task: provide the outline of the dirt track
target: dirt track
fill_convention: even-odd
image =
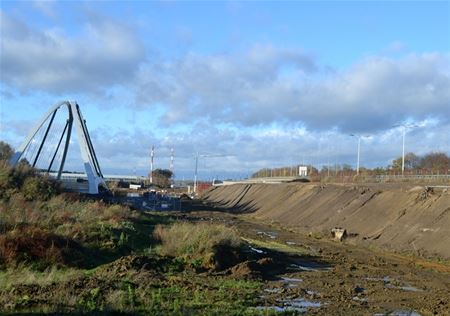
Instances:
[[[283,184],[237,184],[212,188],[203,195],[204,201],[219,208],[236,213],[248,213],[250,217],[267,222],[278,223],[285,227],[291,227],[306,233],[328,236],[332,227],[344,227],[350,235],[346,242],[370,245],[389,250],[439,258],[450,259],[450,190],[443,188],[427,188],[419,186],[401,184],[367,185],[336,185],[285,183]]]

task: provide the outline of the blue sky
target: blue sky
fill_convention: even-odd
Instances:
[[[372,135],[362,142],[362,166],[384,166],[401,153],[401,133],[391,125],[412,122],[421,125],[407,133],[407,150],[422,154],[432,151],[450,152],[450,1],[412,1],[357,1],[223,2],[213,1],[186,2],[164,1],[108,2],[1,1],[0,108],[0,138],[18,147],[30,128],[50,106],[60,100],[75,99],[81,106],[91,132],[100,162],[106,173],[147,173],[149,168],[149,148],[154,144],[157,149],[156,167],[167,168],[170,148],[175,148],[175,172],[178,177],[192,177],[194,152],[221,154],[228,157],[205,159],[199,163],[202,178],[242,176],[260,168],[287,165],[303,162],[320,166],[328,163],[355,164],[356,140],[348,135],[352,133]]]

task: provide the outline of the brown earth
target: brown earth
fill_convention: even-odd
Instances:
[[[185,215],[188,220],[196,221],[220,222],[235,227],[244,239],[252,246],[251,250],[256,258],[237,265],[229,270],[229,277],[240,279],[262,279],[264,283],[260,295],[259,308],[263,314],[274,311],[313,315],[406,315],[410,316],[439,315],[450,315],[450,265],[443,263],[433,262],[362,246],[332,241],[330,238],[319,238],[305,235],[293,230],[287,230],[279,225],[270,225],[255,221],[250,221],[244,216],[237,216],[223,212],[213,212],[203,211],[190,213]]]
[[[214,208],[235,213],[247,213],[250,218],[265,222],[278,223],[284,227],[290,227],[312,235],[328,236],[334,227],[341,227],[346,229],[349,236],[346,242],[370,245],[399,252],[450,260],[450,188],[416,186],[408,184],[377,184],[353,185],[294,183],[283,183],[281,184],[237,184],[212,188],[203,194],[203,201]]]

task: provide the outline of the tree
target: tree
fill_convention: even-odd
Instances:
[[[445,153],[440,152],[436,152],[434,153],[430,153],[424,156],[421,160],[421,167],[425,169],[431,169],[436,171],[439,170],[449,170],[450,168],[450,157],[445,154]]]
[[[348,164],[343,164],[342,167],[342,171],[347,172],[352,172],[353,170],[352,166]]]
[[[173,172],[167,169],[157,169],[153,171],[152,176],[153,180],[153,184],[163,188],[167,188],[170,187],[171,181],[172,175],[173,177]]]
[[[405,169],[416,169],[420,167],[421,162],[421,158],[415,154],[411,152],[405,155]]]
[[[405,153],[404,167],[406,170],[410,170],[419,168],[421,164],[421,158],[415,154],[411,152],[406,154]],[[392,161],[392,166],[391,164],[390,168],[396,170],[401,170],[402,168],[402,156],[400,156]]]
[[[0,141],[0,161],[9,161],[9,160],[12,156],[14,153],[14,151],[12,147],[7,143],[3,141]]]

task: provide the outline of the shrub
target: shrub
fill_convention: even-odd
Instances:
[[[59,192],[59,187],[57,183],[47,177],[42,176],[36,172],[36,169],[32,168],[27,162],[21,162],[15,168],[4,164],[0,166],[0,199],[7,199],[14,193],[23,191],[24,194],[28,200],[41,199],[46,200]]]
[[[77,243],[70,239],[54,234],[42,229],[34,227],[25,227],[10,231],[0,236],[0,262],[5,265],[16,265],[21,262],[36,263],[38,268],[44,268],[50,265],[75,265],[79,262],[74,258],[80,259],[81,248]]]
[[[25,198],[30,201],[33,200],[47,200],[58,192],[58,187],[56,182],[52,181],[46,177],[29,177],[25,179],[22,188],[22,192]]]
[[[216,270],[221,270],[229,267],[237,263],[240,258],[240,249],[242,242],[236,230],[223,225],[200,223],[195,224],[183,222],[185,223],[176,223],[167,228],[158,224],[153,234],[154,238],[161,241],[160,254],[166,255],[181,259],[192,266]]]

